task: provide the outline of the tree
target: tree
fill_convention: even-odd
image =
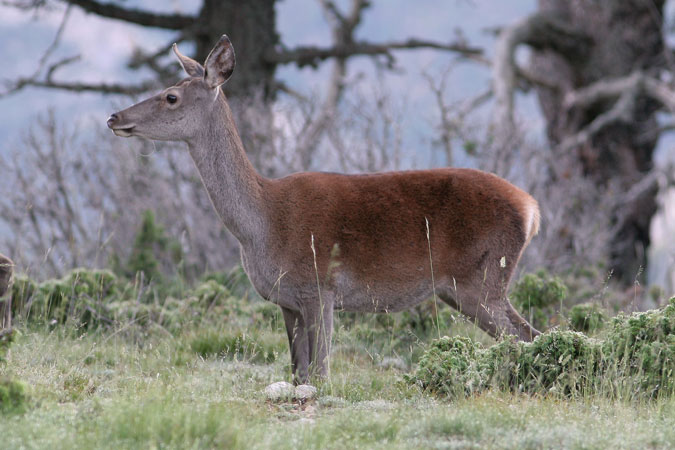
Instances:
[[[552,0],[540,0],[538,12],[500,31],[495,62],[495,93],[499,123],[513,124],[513,91],[516,87],[516,75],[523,72],[535,85],[553,155],[558,162],[550,177],[552,183],[577,175],[592,181],[597,188],[596,203],[612,201],[610,266],[623,282],[632,283],[645,263],[646,249],[649,243],[649,223],[656,210],[655,197],[657,186],[652,157],[660,134],[667,129],[659,125],[656,115],[660,112],[675,113],[675,91],[673,83],[675,63],[673,51],[665,46],[663,35],[663,1],[620,0],[563,2]],[[521,68],[516,65],[513,55],[518,44],[528,45],[533,51],[529,67]]]
[[[13,82],[6,94],[32,86],[79,91],[90,90],[108,93],[137,93],[178,78],[178,66],[161,61],[172,42],[195,42],[195,59],[203,61],[212,45],[225,29],[244,58],[238,58],[238,74],[227,86],[229,96],[243,98],[259,97],[263,105],[269,105],[280,91],[297,95],[275,78],[277,67],[288,64],[314,67],[331,60],[334,68],[324,97],[298,135],[294,148],[303,170],[311,166],[313,152],[335,115],[344,91],[349,58],[366,54],[393,68],[396,50],[430,48],[448,51],[493,69],[492,89],[466,102],[466,107],[454,114],[443,101],[440,85],[430,81],[441,110],[441,144],[450,156],[451,142],[466,113],[493,97],[494,115],[486,145],[506,155],[516,154],[518,123],[513,101],[516,90],[535,88],[545,121],[552,162],[543,175],[545,184],[566,187],[581,179],[583,195],[575,193],[562,214],[568,221],[547,238],[567,243],[568,248],[580,249],[579,236],[589,232],[574,222],[581,203],[586,209],[610,210],[610,217],[600,225],[610,241],[605,256],[617,279],[631,284],[645,264],[645,250],[649,243],[649,222],[656,209],[657,172],[653,168],[653,151],[662,132],[675,126],[657,122],[658,112],[675,113],[675,57],[663,41],[663,0],[622,0],[561,2],[553,0],[540,0],[537,12],[497,31],[494,56],[489,61],[482,49],[469,45],[460,37],[448,43],[416,39],[376,43],[356,39],[356,32],[371,1],[352,0],[346,12],[329,0],[319,0],[332,31],[332,46],[287,48],[276,30],[275,0],[203,0],[197,14],[156,13],[132,8],[120,1],[76,0],[15,0],[9,3],[22,8],[43,8],[52,3],[68,4],[63,23],[73,7],[93,14],[146,27],[155,27],[175,31],[175,37],[156,53],[137,52],[129,63],[129,67],[150,67],[157,75],[152,79],[129,85],[93,84],[59,81],[56,75],[61,67],[74,61],[70,58],[47,65],[49,53],[58,41],[58,35],[34,75]],[[253,133],[246,129],[258,123],[269,124],[270,117],[264,115],[238,121],[246,144]],[[528,65],[516,63],[516,49],[523,44],[533,51]],[[506,165],[495,155],[485,167],[501,173]],[[254,163],[267,159],[253,154]],[[273,168],[264,172],[275,175]]]
[[[251,97],[263,92],[263,98],[271,98],[280,89],[286,88],[275,79],[276,68],[281,65],[292,64],[315,67],[326,60],[335,59],[337,67],[336,73],[344,75],[344,62],[352,56],[363,55],[385,58],[390,65],[395,61],[391,51],[408,49],[431,48],[454,52],[467,57],[479,57],[483,51],[461,41],[446,43],[417,39],[378,43],[356,40],[354,32],[361,22],[363,13],[372,3],[368,0],[351,0],[350,11],[343,12],[331,0],[319,0],[332,29],[333,45],[329,47],[308,46],[289,49],[282,44],[276,27],[275,5],[278,0],[203,0],[199,12],[193,15],[155,13],[125,6],[122,2],[102,2],[95,0],[58,0],[70,7],[74,6],[94,15],[142,26],[175,31],[175,37],[157,52],[147,54],[140,49],[128,64],[133,68],[147,66],[156,72],[162,83],[178,75],[178,65],[174,63],[168,67],[159,63],[159,59],[166,55],[174,42],[192,41],[197,46],[193,58],[203,62],[214,44],[225,31],[234,43],[238,52],[247,56],[237,60],[237,76],[228,83],[227,90],[230,95]],[[73,63],[73,58],[52,64],[33,76],[18,80],[10,90],[33,86],[79,91],[85,90],[124,94],[142,92],[152,85],[146,81],[139,84],[119,85],[57,82],[53,74],[65,64]],[[9,4],[25,9],[45,7],[49,0],[17,0]],[[339,85],[342,80],[336,77],[334,84]],[[69,8],[63,17],[65,22]]]

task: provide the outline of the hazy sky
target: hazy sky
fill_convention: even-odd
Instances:
[[[494,39],[484,29],[513,22],[535,8],[535,0],[512,0],[508,1],[468,0],[376,0],[365,14],[365,20],[358,30],[358,37],[372,41],[402,40],[411,36],[447,42],[453,40],[457,29],[462,29],[470,43],[485,47],[490,53]],[[102,19],[73,7],[60,45],[51,58],[52,62],[66,56],[80,54],[82,59],[59,72],[58,79],[96,82],[137,81],[149,73],[126,70],[124,66],[134,48],[141,43],[146,50],[158,48],[171,40],[175,33],[129,25],[118,21]],[[94,94],[74,94],[34,88],[0,100],[0,133],[3,137],[0,152],[19,143],[21,136],[35,117],[52,108],[62,120],[88,126],[95,121],[102,125],[111,111],[130,103],[129,98]],[[425,137],[431,133],[430,123],[434,120],[433,102],[428,86],[421,76],[422,71],[437,73],[449,65],[453,55],[431,50],[396,52],[401,71],[386,74],[383,80],[375,81],[374,65],[369,58],[362,57],[351,60],[349,67],[350,78],[363,77],[361,87],[382,86],[410,109],[412,132],[408,138],[414,147],[424,146]],[[56,2],[56,8],[37,14],[23,12],[0,5],[0,60],[6,62],[0,72],[0,80],[31,74],[36,70],[39,59],[51,42],[63,15],[64,7]],[[282,0],[277,5],[278,30],[284,45],[291,47],[302,44],[330,44],[330,32],[316,0]],[[449,99],[458,100],[479,92],[487,86],[490,71],[472,64],[464,64],[451,72]],[[331,63],[325,63],[317,70],[287,66],[278,71],[278,77],[299,91],[320,93]],[[127,0],[124,5],[155,10],[167,10],[193,13],[201,2],[181,1]],[[522,108],[533,130],[541,129],[534,100],[530,97],[521,97]],[[189,55],[190,50],[187,46],[183,51]],[[337,4],[348,5],[346,0]]]

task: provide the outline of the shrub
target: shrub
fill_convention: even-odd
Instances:
[[[146,280],[157,280],[162,278],[162,269],[160,261],[169,262],[176,267],[183,258],[183,252],[180,243],[175,239],[167,237],[164,227],[156,221],[155,215],[152,210],[146,210],[143,215],[140,227],[135,239],[131,253],[125,268],[119,268],[123,273],[130,277],[134,277],[139,273],[143,273]]]
[[[675,394],[675,297],[664,309],[616,317],[612,322],[612,328],[604,340],[591,339],[578,332],[553,330],[539,336],[531,344],[505,340],[487,349],[462,337],[445,337],[432,343],[423,356],[415,373],[405,377],[409,381],[438,394],[453,397],[464,395],[490,388],[529,393],[555,393],[566,396],[582,394],[598,394],[624,398],[653,398],[661,394]]]
[[[11,413],[23,413],[27,409],[28,397],[24,383],[6,378],[0,378],[0,413],[6,414]]]
[[[577,331],[592,333],[602,328],[607,319],[607,316],[600,306],[594,303],[583,303],[573,306],[570,310],[568,315],[570,327]]]
[[[514,304],[531,322],[536,328],[543,329],[547,328],[551,317],[555,315],[556,309],[560,306],[567,296],[568,289],[560,278],[551,276],[545,271],[541,270],[534,274],[526,274],[522,279],[517,282],[512,291],[511,296]]]
[[[476,363],[478,356],[483,350],[480,344],[472,342],[468,337],[451,337],[445,336],[433,342],[421,358],[417,371],[414,376],[405,376],[411,382],[416,382],[424,388],[439,394],[447,395],[452,397],[481,391],[485,386],[485,377],[480,372],[480,368]]]
[[[6,356],[9,350],[9,348],[14,340],[14,330],[0,330],[0,364],[6,362]]]
[[[12,301],[12,316],[17,317],[30,310],[30,308],[34,295],[37,291],[37,284],[31,279],[25,276],[17,275],[15,278],[11,291]]]
[[[13,289],[12,311],[15,316],[22,317],[28,320],[50,323],[64,323],[68,320],[72,321],[79,327],[94,328],[105,322],[111,323],[107,309],[107,302],[118,294],[117,279],[109,270],[99,270],[75,269],[60,279],[48,280],[38,285],[28,278],[18,277]]]
[[[625,391],[638,392],[649,397],[655,396],[663,392],[675,394],[675,296],[664,309],[635,313],[629,316],[620,315],[613,319],[602,349],[606,364],[605,371],[612,376],[607,378],[613,381],[611,385],[613,390],[619,390],[618,395]]]

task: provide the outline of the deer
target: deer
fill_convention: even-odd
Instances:
[[[337,173],[301,172],[273,180],[259,174],[248,159],[222,87],[235,70],[235,53],[230,39],[223,34],[202,65],[181,53],[175,43],[172,48],[187,77],[156,95],[111,115],[106,123],[116,136],[185,142],[217,215],[240,244],[242,266],[259,296],[280,306],[290,347],[292,377],[295,384],[329,377],[329,362],[334,310],[379,313],[391,313],[408,309],[434,296],[462,313],[492,337],[512,335],[519,340],[530,341],[540,334],[516,311],[507,298],[508,286],[520,257],[539,229],[540,215],[537,201],[524,191],[494,174],[467,168],[445,168],[346,175]]]

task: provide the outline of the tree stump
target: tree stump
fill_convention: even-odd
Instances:
[[[11,329],[11,296],[7,296],[3,301],[3,298],[9,289],[11,283],[14,264],[11,259],[1,254],[0,255],[0,332],[6,329]]]

